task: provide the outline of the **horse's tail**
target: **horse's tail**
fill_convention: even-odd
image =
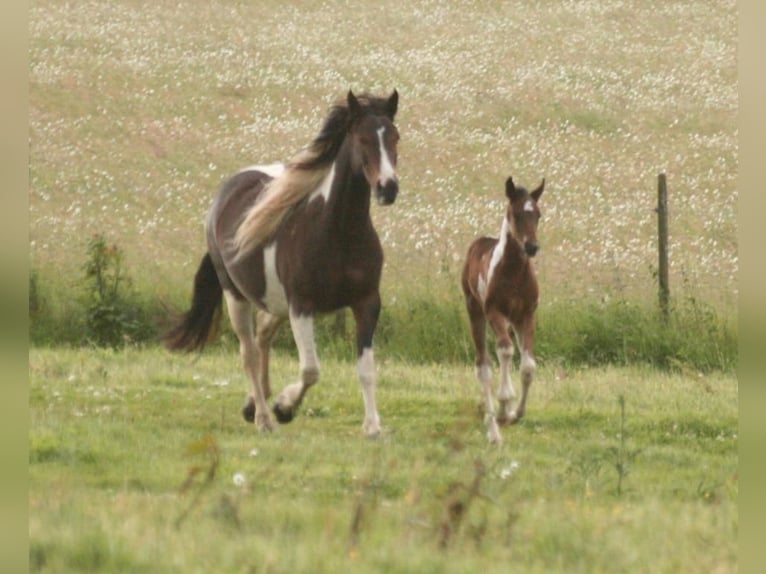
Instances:
[[[189,351],[202,350],[205,346],[217,333],[220,324],[223,292],[221,284],[217,276],[210,254],[206,253],[195,276],[191,308],[177,319],[176,325],[169,330],[163,337],[164,344],[170,351]]]

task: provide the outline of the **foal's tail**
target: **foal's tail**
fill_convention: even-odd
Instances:
[[[205,346],[216,334],[220,323],[223,292],[209,252],[203,258],[195,277],[191,308],[178,318],[176,325],[163,336],[165,347],[172,351],[189,351],[202,350]]]

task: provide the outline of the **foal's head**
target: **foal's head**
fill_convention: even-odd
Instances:
[[[352,145],[352,169],[363,172],[380,205],[390,205],[395,201],[399,188],[396,170],[397,160],[397,146],[399,139],[399,133],[393,122],[398,107],[398,94],[395,89],[388,99],[361,103],[350,90],[347,97],[349,113],[349,134]]]
[[[509,177],[506,182],[506,195],[509,200],[506,216],[509,226],[510,234],[524,250],[530,258],[537,253],[539,246],[536,235],[537,226],[541,215],[538,206],[538,201],[544,190],[545,178],[535,190],[529,192],[523,187],[514,185],[513,179]]]

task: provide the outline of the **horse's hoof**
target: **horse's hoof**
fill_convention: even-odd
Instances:
[[[259,416],[257,421],[256,426],[259,432],[274,432],[274,425],[268,413],[263,416]]]
[[[272,410],[277,420],[280,424],[286,424],[292,421],[295,415],[294,409],[289,409],[285,408],[278,403],[275,403]]]
[[[255,405],[252,397],[248,397],[248,399],[245,404],[242,408],[242,415],[245,421],[252,424],[255,420]]]

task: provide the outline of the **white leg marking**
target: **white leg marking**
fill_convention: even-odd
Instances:
[[[485,423],[487,427],[487,438],[490,443],[495,444],[501,442],[501,437],[496,419],[491,385],[492,381],[492,374],[490,365],[486,363],[476,366],[476,372],[477,378],[482,387],[485,413]]]
[[[497,353],[500,364],[500,382],[498,392],[498,400],[499,404],[498,415],[498,420],[503,423],[509,422],[512,418],[512,404],[516,397],[516,393],[512,383],[511,376],[512,362],[515,348],[511,345],[510,347],[502,348],[498,348]]]
[[[318,381],[319,375],[319,364],[316,352],[314,337],[313,317],[308,315],[302,316],[295,314],[291,309],[289,315],[291,327],[299,354],[300,368],[300,380],[296,383],[288,385],[284,388],[276,399],[276,403],[283,412],[290,412],[297,408],[302,401],[306,391]]]
[[[379,435],[381,431],[380,420],[376,405],[376,376],[374,360],[374,354],[372,348],[365,348],[358,360],[357,369],[362,389],[365,411],[365,416],[363,426],[363,430],[367,436],[372,437]]]
[[[385,127],[381,127],[377,131],[380,149],[380,183],[383,187],[389,180],[397,181],[397,175],[383,142],[383,136],[385,131]]]
[[[285,316],[288,312],[288,308],[286,296],[283,286],[278,276],[276,265],[276,255],[277,243],[273,242],[265,248],[263,253],[264,263],[265,292],[262,302],[266,308],[271,314],[279,316]]]

